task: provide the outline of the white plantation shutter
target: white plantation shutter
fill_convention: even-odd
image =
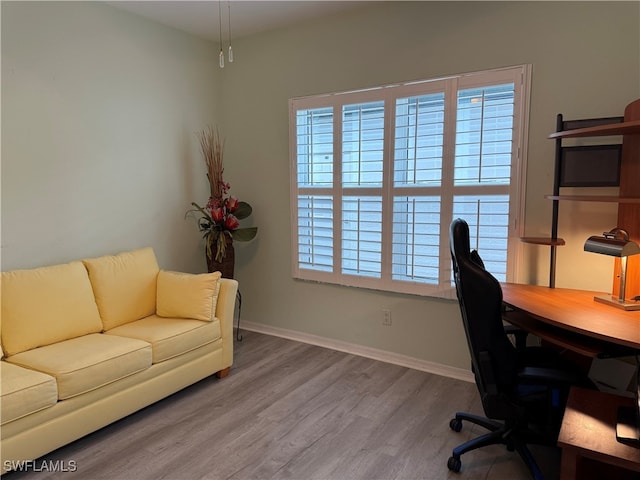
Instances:
[[[395,119],[393,196],[392,241],[391,276],[393,280],[425,283],[435,285],[440,284],[440,255],[441,195],[444,137],[445,97],[444,90],[423,95],[397,98],[395,102]]]
[[[318,109],[298,111],[296,115],[297,159],[297,183],[299,187],[331,187],[333,182],[333,110],[329,108],[322,108]]]
[[[465,218],[469,225],[470,235],[470,244],[472,249],[477,249],[481,254],[485,268],[493,274],[499,281],[507,281],[507,272],[506,268],[507,260],[509,213],[509,195],[465,195],[463,196],[454,196],[453,205],[453,218]]]
[[[472,248],[478,249],[489,271],[501,281],[512,279],[517,256],[518,221],[522,211],[523,159],[525,140],[529,66],[510,68],[451,77],[444,79],[395,85],[356,92],[290,99],[291,180],[293,265],[293,276],[297,278],[394,291],[452,298],[451,263],[448,242],[448,227],[453,218],[463,217],[470,225]]]
[[[382,197],[369,197],[344,197],[342,209],[342,273],[350,275],[359,275],[370,277],[380,278],[382,261],[381,257],[382,251]]]
[[[416,97],[400,98],[396,100],[394,158],[394,186],[440,185],[442,170],[444,115],[444,92]]]
[[[382,270],[382,194],[384,163],[385,108],[384,101],[377,101],[344,105],[342,111],[342,190],[343,195],[342,206],[341,272],[346,275],[381,278]]]
[[[331,272],[333,268],[333,204],[331,196],[323,196],[301,195],[298,199],[298,261],[301,267],[307,269]]]
[[[457,97],[457,112],[454,172],[454,185],[475,187],[476,195],[454,195],[453,217],[465,218],[470,226],[471,246],[480,252],[486,267],[499,281],[507,281],[508,244],[510,216],[510,196],[515,90],[515,83],[497,85],[459,90]],[[484,186],[491,187],[491,194],[481,193]]]
[[[301,269],[323,272],[333,272],[333,197],[332,193],[334,164],[333,157],[333,107],[312,109],[304,109],[296,112],[296,131],[297,145],[296,150],[297,166],[296,170],[297,200],[297,262]]]
[[[455,185],[463,185],[494,184],[509,185],[512,147],[514,104],[514,84],[491,86],[458,91],[455,172]]]
[[[364,104],[346,105],[343,108],[342,133],[342,177],[343,187],[382,187],[383,179],[384,120],[384,102],[379,101]]]
[[[394,198],[393,212],[392,275],[393,280],[418,281],[434,285],[439,284],[439,277],[440,211],[440,197],[436,196],[406,196]]]

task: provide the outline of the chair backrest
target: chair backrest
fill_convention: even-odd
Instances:
[[[516,381],[517,371],[517,352],[505,333],[502,321],[502,292],[500,284],[484,267],[482,261],[476,251],[470,251],[469,228],[467,222],[461,219],[455,219],[450,226],[450,246],[455,284],[463,322],[478,388],[483,398],[483,405],[487,408],[485,397],[511,390]]]

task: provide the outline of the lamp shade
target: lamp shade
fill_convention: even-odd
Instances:
[[[587,239],[584,246],[585,251],[590,252],[618,257],[625,257],[633,255],[640,254],[640,247],[636,242],[629,240],[629,235],[624,229],[616,228],[608,232],[604,232],[602,236],[592,236]]]
[[[584,251],[619,257],[623,257],[640,254],[640,246],[636,243],[632,241],[605,237],[601,236],[591,236],[586,240],[584,247]]]

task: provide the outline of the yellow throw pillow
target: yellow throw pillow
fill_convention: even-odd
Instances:
[[[219,294],[221,273],[217,272],[205,274],[193,274],[165,271],[161,270],[158,275],[157,288],[157,315],[162,317],[195,319],[205,321],[212,321],[215,316],[218,294]]]
[[[144,248],[115,255],[82,260],[88,272],[95,298],[105,330],[140,319],[155,313],[156,309],[156,283],[159,269],[154,252],[151,247]]]

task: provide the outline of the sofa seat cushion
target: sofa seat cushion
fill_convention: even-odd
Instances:
[[[1,391],[0,398],[0,424],[4,425],[12,421],[56,404],[58,399],[57,388],[55,378],[40,372],[25,368],[3,361],[0,364]]]
[[[127,337],[142,340],[151,344],[153,352],[153,363],[158,363],[215,341],[221,338],[220,323],[218,319],[211,321],[206,321],[178,318],[168,318],[152,315],[143,319],[120,326],[105,332],[109,335]]]
[[[141,340],[102,334],[91,334],[32,350],[9,357],[6,361],[51,375],[56,379],[58,391],[58,399],[63,400],[95,389],[145,369],[151,365],[152,353],[150,344]]]

